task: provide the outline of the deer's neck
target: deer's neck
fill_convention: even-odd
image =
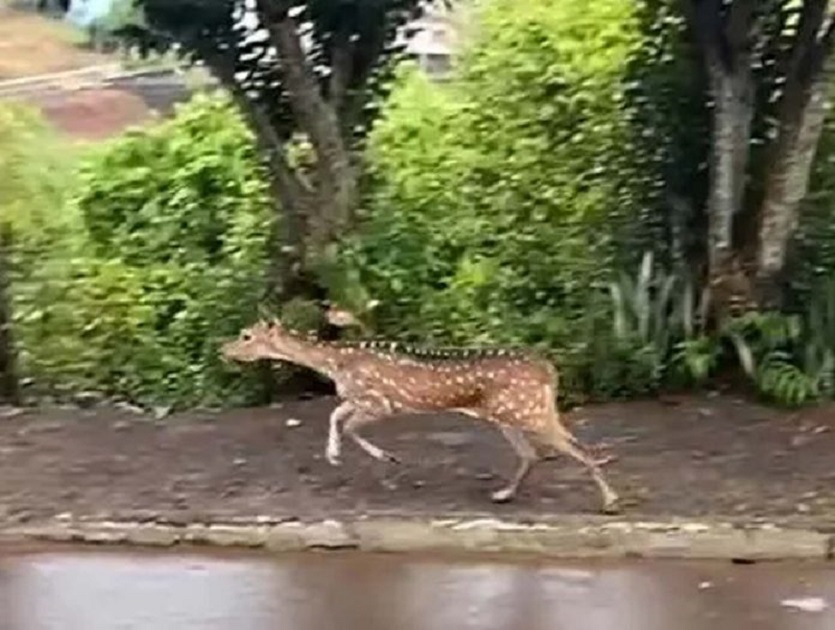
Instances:
[[[283,351],[281,358],[310,369],[331,378],[335,375],[339,367],[339,350],[320,343],[300,339],[296,339]]]

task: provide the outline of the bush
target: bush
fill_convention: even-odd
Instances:
[[[381,302],[374,316],[380,333],[431,342],[527,344],[558,352],[565,365],[588,365],[593,341],[579,333],[607,321],[609,305],[600,297],[620,257],[618,238],[632,229],[652,191],[646,180],[636,178],[631,148],[635,137],[623,112],[629,64],[641,43],[631,1],[607,0],[587,5],[550,0],[495,0],[480,11],[478,35],[463,56],[454,81],[439,87],[409,65],[402,66],[383,116],[371,136],[368,160],[372,192],[361,213],[359,236],[343,247],[340,262],[356,273],[348,281],[362,287],[353,294]],[[605,310],[589,314],[596,305]]]
[[[793,264],[791,270],[791,279],[795,300],[802,304],[810,299],[810,292],[818,283],[835,274],[835,191],[835,120],[830,117],[826,123],[818,147],[811,175],[810,190],[803,202],[800,213],[798,230],[795,234]]]
[[[680,385],[690,386],[704,384],[714,377],[733,376],[733,370],[746,377],[757,393],[769,401],[790,407],[835,397],[835,277],[817,282],[805,310],[793,315],[777,312],[751,312],[722,322],[717,329],[709,330],[704,327],[708,308],[709,292],[703,291],[698,300],[695,291],[676,274],[666,273],[655,268],[652,255],[647,253],[635,279],[624,273],[611,287],[613,340],[604,336],[610,345],[596,355],[600,358],[590,373],[598,376],[586,388],[599,394],[602,383],[604,395],[650,393],[664,387]],[[616,389],[604,387],[616,382]]]
[[[0,103],[0,215],[0,220],[9,223],[14,231],[16,259],[15,265],[19,273],[31,273],[33,263],[43,252],[64,243],[69,221],[63,210],[65,196],[72,180],[73,150],[59,139],[40,114],[34,108],[14,103]]]
[[[179,110],[171,120],[129,134],[110,143],[83,162],[69,212],[79,236],[67,259],[44,261],[40,274],[53,277],[30,296],[32,302],[19,323],[25,342],[27,371],[43,386],[53,390],[97,389],[145,403],[192,404],[238,403],[252,400],[262,392],[255,376],[243,380],[223,365],[217,353],[218,342],[252,321],[263,292],[272,211],[253,139],[227,97],[200,95]],[[68,271],[55,278],[54,267],[63,264]]]
[[[0,308],[10,316],[11,330],[2,335],[4,346],[0,351],[4,364],[0,369],[8,371],[5,382],[10,384],[26,370],[27,349],[37,346],[39,339],[27,334],[26,321],[38,308],[37,304],[50,304],[54,297],[50,281],[67,276],[66,263],[72,243],[71,219],[64,210],[67,191],[71,180],[74,152],[58,137],[34,108],[7,102],[0,105],[0,230],[3,236],[0,265],[5,275],[0,280]],[[16,365],[13,358],[19,353],[20,365]]]

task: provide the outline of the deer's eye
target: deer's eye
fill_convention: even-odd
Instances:
[[[249,333],[244,333],[241,338],[242,338],[243,341],[247,342],[251,340],[252,339],[252,335]]]

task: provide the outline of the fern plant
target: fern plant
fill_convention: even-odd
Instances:
[[[709,302],[706,291],[699,293],[692,284],[684,281],[681,274],[657,269],[652,252],[645,252],[636,278],[623,273],[609,286],[613,310],[613,330],[615,338],[621,345],[633,348],[633,356],[648,369],[656,386],[673,370],[687,375],[688,380],[704,381],[715,366],[717,354],[715,345],[705,333],[703,327]]]
[[[702,383],[715,370],[719,356],[719,347],[715,340],[707,334],[704,327],[710,303],[710,295],[707,289],[699,291],[692,282],[685,281],[682,274],[655,269],[653,253],[645,252],[637,275],[634,279],[623,272],[609,287],[613,305],[614,332],[617,340],[637,346],[644,361],[652,359],[652,372],[658,380],[672,372],[690,382]]]
[[[796,406],[811,402],[820,397],[819,376],[798,366],[796,358],[803,339],[804,323],[800,317],[776,312],[750,313],[726,323],[722,330],[723,336],[729,340],[735,350],[738,361],[744,372],[754,383],[760,393],[781,404]]]
[[[663,350],[670,346],[673,332],[670,327],[669,314],[673,301],[673,291],[677,281],[676,277],[654,269],[653,253],[645,252],[637,277],[633,280],[628,274],[622,272],[617,282],[610,283],[609,288],[613,304],[614,323],[614,332],[617,339],[633,339],[643,346],[650,345]]]
[[[804,371],[814,378],[822,396],[829,398],[835,397],[835,276],[824,281],[812,295],[808,309],[805,314],[804,329],[803,361]]]
[[[672,358],[672,365],[677,368],[679,373],[689,381],[699,384],[706,381],[718,366],[721,353],[721,349],[715,338],[704,334],[691,337],[686,337],[678,342],[675,347],[675,351]]]
[[[674,338],[674,332],[670,326],[669,313],[673,303],[672,299],[677,277],[655,270],[653,253],[645,252],[638,273],[634,279],[624,272],[620,274],[617,281],[610,283],[609,288],[613,311],[613,331],[616,342],[623,348],[631,349],[631,355],[645,368],[654,386],[659,383],[666,366],[666,360]]]
[[[764,355],[756,375],[756,383],[760,392],[782,404],[793,406],[797,406],[809,403],[819,398],[820,394],[816,378],[807,373],[793,362],[793,357],[789,351],[776,350]]]
[[[651,251],[644,255],[636,277],[623,273],[609,287],[613,313],[613,332],[618,347],[609,350],[609,360],[617,356],[619,378],[634,382],[640,375],[655,387],[672,376],[697,384],[705,382],[722,362],[735,361],[761,394],[780,404],[797,406],[835,395],[835,276],[816,290],[806,312],[792,315],[778,312],[753,312],[724,322],[717,331],[709,332],[705,325],[710,307],[711,293],[683,280],[683,274],[670,273],[657,269]]]

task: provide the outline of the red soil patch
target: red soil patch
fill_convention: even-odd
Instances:
[[[104,89],[85,89],[74,92],[59,92],[48,97],[38,98],[35,104],[41,108],[47,118],[60,130],[71,136],[85,140],[99,140],[119,134],[127,128],[144,123],[152,119],[153,115],[140,96],[124,90],[108,88]]]

